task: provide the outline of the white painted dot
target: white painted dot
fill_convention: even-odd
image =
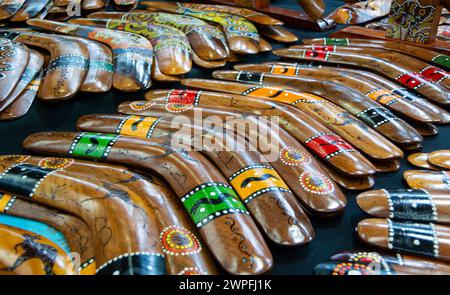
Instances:
[[[113,272],[113,275],[120,275],[120,271],[116,270],[118,271]]]
[[[414,245],[419,246],[420,245],[420,241],[417,239],[416,239],[413,241]]]

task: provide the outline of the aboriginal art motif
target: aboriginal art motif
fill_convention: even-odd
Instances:
[[[221,183],[206,183],[195,188],[184,197],[181,200],[185,208],[198,228],[200,228],[216,218],[229,214],[249,214],[244,205],[231,187]]]
[[[153,102],[137,101],[129,104],[130,108],[135,111],[142,111],[150,109],[154,104]]]
[[[290,76],[294,77],[299,75],[301,68],[299,65],[292,66],[284,65],[279,65],[275,64],[271,66],[270,73],[273,74],[277,75]]]
[[[7,72],[13,70],[13,66],[8,60],[9,58],[14,56],[17,54],[13,47],[9,44],[7,43],[3,43],[0,47],[0,80],[4,80],[7,76]],[[0,37],[4,37],[1,34],[0,35]]]
[[[419,76],[417,74],[413,73],[405,73],[398,75],[395,79],[396,81],[405,86],[408,88],[414,89],[418,89],[426,84],[427,83],[423,83]]]
[[[421,43],[427,43],[430,37],[431,32],[433,28],[433,22],[437,12],[435,6],[431,4],[427,5],[423,5],[417,0],[413,1],[405,0],[393,0],[392,2],[390,16],[388,22],[389,26],[386,32],[386,36],[397,39]]]
[[[356,151],[352,146],[339,136],[333,133],[320,133],[316,135],[305,141],[305,144],[319,156],[324,159],[328,159],[345,152],[354,152]]]
[[[23,252],[11,266],[1,269],[0,270],[11,272],[15,271],[19,267],[28,261],[32,259],[37,259],[41,261],[44,267],[45,275],[54,275],[53,267],[54,267],[56,260],[58,256],[58,251],[55,247],[40,242],[40,235],[23,234],[23,242],[16,245],[15,248],[17,250],[22,248]]]
[[[287,103],[294,105],[301,102],[310,103],[316,103],[325,102],[325,100],[313,95],[304,95],[301,93],[297,93],[293,91],[288,90],[284,90],[280,88],[259,86],[257,86],[248,89],[240,94],[244,96],[263,97],[275,101]]]
[[[383,274],[391,275],[395,273],[396,272],[390,268],[389,262],[384,259],[381,255],[375,252],[359,252],[355,253],[352,253],[348,259],[349,262],[358,263],[362,263],[366,265],[372,265],[373,270],[377,270],[379,272]]]
[[[407,220],[428,221],[428,222],[437,220],[437,210],[429,195],[423,190],[418,189],[416,190],[412,190],[386,191],[389,205],[390,213],[390,218],[395,219]]]
[[[158,253],[140,252],[136,253],[126,253],[119,256],[113,259],[101,266],[97,270],[97,275],[164,275],[166,271],[164,256]]]
[[[201,269],[197,267],[186,267],[177,275],[205,275],[206,273]]]
[[[160,240],[163,252],[167,255],[179,256],[192,255],[199,253],[203,249],[199,241],[196,236],[184,227],[172,225],[166,228],[161,232],[160,236]]]
[[[62,68],[78,68],[84,70],[88,70],[89,68],[89,59],[80,55],[62,55],[53,60],[50,61],[46,69],[47,73]]]
[[[78,135],[70,147],[69,154],[74,156],[85,157],[95,159],[100,159],[104,160],[107,159],[112,147],[115,143],[119,137],[119,135],[106,134],[96,133],[91,133],[85,132]]]
[[[323,44],[327,46],[349,46],[350,44],[350,39],[346,38],[323,38]]]
[[[236,76],[235,80],[239,82],[247,82],[259,84],[262,84],[264,80],[264,73],[254,73],[250,72],[240,71]]]
[[[300,175],[299,180],[302,188],[311,193],[320,195],[324,195],[333,192],[335,189],[334,185],[330,179],[326,176],[320,173],[314,172],[305,172]]]
[[[149,139],[151,138],[156,127],[161,120],[161,118],[152,117],[136,116],[132,115],[124,118],[119,124],[117,128],[115,133],[126,136],[136,137],[145,139]]]
[[[437,64],[441,65],[447,68],[450,68],[450,56],[442,54],[443,55],[437,55],[430,60]]]
[[[280,150],[279,155],[279,159],[285,164],[289,166],[302,166],[310,164],[312,162],[312,158],[307,154],[301,150],[293,147],[284,147]]]
[[[64,169],[72,165],[75,161],[75,160],[67,158],[56,158],[50,157],[52,158],[45,158],[41,160],[40,161],[38,165],[43,168],[56,170],[59,169]]]
[[[13,207],[15,202],[17,198],[14,196],[9,195],[0,193],[0,213],[6,213]]]
[[[148,38],[151,42],[155,51],[159,51],[168,48],[175,48],[185,52],[191,53],[190,45],[185,37],[182,32],[174,28],[166,26],[154,25],[142,22],[143,23],[130,22],[114,19],[112,19],[107,22],[106,28],[111,29],[118,30],[140,35]]]
[[[290,192],[289,188],[279,174],[273,168],[266,165],[257,164],[255,165],[248,166],[236,172],[228,179],[231,185],[245,203],[249,202],[253,199],[265,193],[273,191]]]
[[[18,155],[6,155],[4,156],[0,156],[0,161],[7,161],[16,164],[24,162],[30,158],[32,156]]]
[[[430,66],[429,66],[419,72],[420,75],[426,80],[433,83],[438,83],[448,78],[449,74],[441,69],[436,67]]]
[[[55,229],[46,224],[32,220],[13,216],[8,215],[0,214],[0,224],[18,228],[25,230],[30,231],[39,235],[45,237],[57,245],[68,254],[72,251],[71,250],[63,234]]]
[[[112,73],[114,72],[114,65],[111,63],[107,61],[103,60],[92,59],[89,64],[89,68],[94,70],[107,72]]]
[[[301,50],[301,52],[300,57],[305,59],[321,61],[326,61],[329,59],[329,55],[330,51],[326,51],[317,49],[315,48],[316,49],[311,49]]]
[[[376,273],[371,267],[365,264],[360,263],[348,262],[342,262],[337,265],[333,270],[331,274],[332,275],[338,275],[342,276],[349,275],[375,275]]]
[[[380,104],[388,106],[393,104],[402,98],[387,89],[382,88],[378,88],[366,93],[366,96],[370,98],[375,101],[379,102]]]
[[[422,224],[411,222],[404,222],[388,220],[389,230],[389,242],[388,247],[393,250],[400,251],[406,251],[411,253],[433,257],[439,256],[439,246],[434,225],[433,223],[426,224]]]
[[[194,107],[199,105],[199,101],[201,96],[202,91],[186,90],[171,90],[167,95],[165,100],[166,104],[166,108],[169,112],[176,113],[180,113],[188,110]]]
[[[375,108],[370,108],[363,111],[356,115],[356,116],[364,122],[371,127],[375,129],[384,124],[393,121],[400,120],[399,118],[395,116],[392,112],[384,108],[380,108],[374,107]]]
[[[247,37],[256,41],[259,42],[259,35],[257,30],[255,26],[244,18],[234,15],[226,13],[217,12],[209,11],[208,12],[195,9],[187,8],[183,7],[178,3],[179,7],[176,11],[176,13],[190,16],[198,18],[207,21],[220,24],[223,28],[227,37],[229,38],[238,37]]]
[[[32,198],[35,192],[41,183],[46,177],[57,169],[51,169],[29,164],[24,163],[11,166],[0,175],[0,190],[13,194],[21,195],[22,196]]]
[[[88,275],[95,274],[96,272],[96,267],[95,258],[92,258],[82,263],[77,269],[77,273],[78,273],[81,275]]]

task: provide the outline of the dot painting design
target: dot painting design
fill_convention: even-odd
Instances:
[[[144,116],[136,116],[132,115],[122,119],[116,129],[115,133],[121,135],[135,137],[145,139],[150,139],[152,136],[154,131],[158,124],[163,118],[150,117]]]
[[[14,163],[22,163],[29,159],[32,156],[16,155],[6,155],[4,156],[0,156],[0,161],[8,161]]]
[[[194,106],[198,106],[200,98],[202,91],[186,90],[176,90],[176,89],[169,92],[166,97],[166,110],[172,113],[181,113],[193,108]]]
[[[426,224],[403,221],[394,221],[388,218],[389,238],[388,247],[389,249],[401,252],[403,251],[415,254],[431,257],[439,257],[439,242],[438,242],[434,224],[430,223]]]
[[[78,273],[82,275],[84,274],[87,275],[95,274],[96,272],[94,269],[93,271],[91,270],[94,266],[95,268],[95,258],[92,258],[83,263],[78,267],[77,272]]]
[[[339,264],[333,269],[333,270],[331,274],[334,275],[338,275],[342,276],[347,275],[372,275],[376,274],[373,270],[372,268],[367,265],[359,263],[348,262],[344,262]]]
[[[383,88],[378,88],[366,93],[366,96],[372,99],[373,100],[378,102],[383,105],[389,106],[397,102],[401,99],[401,97],[393,93],[393,92]]]
[[[392,113],[392,112],[384,108],[380,108],[374,107],[365,110],[356,115],[356,117],[360,119],[371,127],[375,129],[389,122],[394,121],[398,121],[401,119],[397,117]]]
[[[142,252],[135,252],[131,253],[126,253],[116,257],[107,262],[101,266],[97,270],[97,275],[164,275],[166,271],[164,256],[158,253]]]
[[[442,54],[443,55],[438,55],[432,58],[431,61],[438,64],[443,66],[447,68],[450,68],[450,56]]]
[[[425,85],[426,84],[422,82],[416,74],[412,73],[403,73],[405,74],[401,74],[396,77],[395,78],[396,81],[410,89],[418,89]]]
[[[395,273],[391,268],[389,264],[379,253],[373,252],[358,252],[356,253],[352,253],[349,258],[349,262],[359,263],[363,263],[367,265],[378,266],[383,272],[383,274],[390,275],[394,273]]]
[[[17,198],[14,196],[9,195],[0,193],[0,213],[5,213],[9,211],[13,206]]]
[[[167,227],[162,231],[160,235],[160,239],[163,251],[167,255],[171,255],[175,256],[182,255],[193,255],[199,253],[202,249],[201,245],[199,241],[196,236],[184,227],[172,225],[172,226]]]
[[[79,55],[62,55],[57,58],[53,60],[50,61],[48,66],[47,69],[47,73],[62,68],[76,68],[84,70],[87,70],[89,67],[89,59],[83,56]]]
[[[342,153],[349,152],[357,152],[352,146],[339,136],[333,133],[320,133],[306,140],[305,144],[319,156],[323,159],[329,159]]]
[[[263,73],[256,73],[244,71],[240,71],[236,76],[235,80],[239,82],[247,82],[255,84],[261,84],[263,83],[265,74]]]
[[[286,65],[279,65],[275,64],[271,66],[270,71],[271,74],[287,76],[296,77],[294,76],[299,76],[299,75],[301,68],[299,65],[292,66]]]
[[[202,227],[216,218],[229,214],[249,214],[246,208],[235,192],[230,186],[220,183],[213,182],[200,185],[195,188],[184,197],[181,200],[185,208],[198,228]]]
[[[302,150],[292,147],[284,147],[280,150],[279,154],[279,157],[280,161],[289,166],[304,166],[309,164],[312,162],[312,158],[304,152]]]
[[[448,78],[448,73],[439,68],[431,66],[429,66],[420,71],[419,73],[424,79],[433,83],[439,83],[443,81]]]
[[[429,221],[437,221],[438,217],[436,207],[430,196],[426,191],[418,189],[410,189],[406,190],[396,190],[385,191],[388,201],[390,214],[390,218],[404,220]]]
[[[350,40],[347,38],[323,38],[323,44],[329,46],[349,46],[350,44]]]
[[[138,101],[137,102],[133,102],[129,104],[129,106],[132,110],[137,111],[142,111],[150,109],[153,105],[153,103],[152,102]]]
[[[314,172],[305,172],[301,174],[299,178],[302,188],[311,193],[320,195],[324,195],[333,192],[335,189],[335,187],[331,180],[323,174]]]
[[[259,164],[254,164],[241,169],[228,178],[229,182],[244,202],[247,203],[256,198],[266,193],[277,191],[289,193],[291,192],[287,185],[277,171],[270,166]]]
[[[112,134],[90,133],[86,132],[85,133],[81,133],[76,137],[71,146],[69,152],[70,155],[88,158],[105,160],[108,156],[111,151],[112,147],[120,136]]]
[[[47,158],[41,159],[38,165],[43,168],[52,169],[64,169],[72,165],[75,161],[74,159],[62,158],[58,158],[51,157]]]
[[[185,267],[182,271],[177,274],[180,275],[206,275],[206,274],[201,268],[195,267]]]

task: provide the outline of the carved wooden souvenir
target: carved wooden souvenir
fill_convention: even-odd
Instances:
[[[36,202],[78,216],[88,224],[93,233],[97,249],[103,249],[96,254],[97,267],[97,274],[165,274],[164,260],[161,248],[158,242],[159,236],[153,214],[138,195],[125,187],[119,186],[121,182],[127,182],[134,177],[129,173],[112,172],[107,167],[93,163],[83,162],[76,162],[71,159],[30,157],[22,156],[5,156],[0,161],[2,173],[0,179],[0,189],[4,192],[18,197],[23,196]],[[90,261],[81,261],[82,268],[89,266]],[[121,215],[120,219],[116,219],[117,214]]]
[[[341,30],[331,34],[327,37],[338,38],[353,38],[368,39],[383,40],[392,41],[392,39],[385,37],[385,30],[373,29],[357,26],[349,26]],[[441,40],[437,40],[433,42],[428,44],[416,43],[412,43],[408,41],[399,40],[395,40],[395,42],[407,44],[411,44],[418,47],[424,48],[438,52],[446,55],[450,55],[450,49],[449,49],[446,41]]]
[[[82,3],[81,9],[89,11],[92,10],[98,10],[104,8],[106,5],[106,0],[84,0]]]
[[[4,20],[8,19],[14,15],[16,14],[16,13],[22,6],[26,1],[27,0],[5,0],[0,3],[0,20]]]
[[[113,0],[113,4],[116,9],[120,11],[128,11],[133,9],[136,8],[139,3],[139,1],[137,0]]]
[[[61,245],[67,254],[74,253],[80,257],[80,261],[74,261],[75,263],[90,262],[89,266],[82,268],[81,265],[74,265],[78,274],[83,275],[93,275],[96,273],[95,250],[93,237],[91,231],[86,223],[77,217],[70,215],[33,203],[29,202],[17,197],[4,194],[0,194],[0,213],[0,224],[4,224],[21,228],[27,230],[33,230],[33,221],[37,221],[54,228],[49,230],[55,232],[55,229],[62,234],[62,238],[51,239],[56,243]],[[62,241],[59,244],[58,240]]]
[[[8,98],[11,93],[13,92],[16,86],[19,82],[28,64],[29,58],[30,53],[28,48],[22,44],[10,41],[6,39],[0,38],[0,65],[1,63],[0,72],[0,102],[1,102]]]
[[[63,34],[77,36],[94,40],[106,44],[112,49],[114,62],[114,69],[113,86],[117,89],[124,91],[135,91],[151,87],[151,73],[153,58],[153,49],[150,41],[141,36],[129,33],[94,27],[86,26],[82,26],[35,19],[26,21],[28,25]]]
[[[372,188],[375,184],[375,179],[373,175],[357,177],[346,174],[341,172],[336,169],[331,167],[328,165],[323,165],[322,167],[333,180],[342,187],[349,190],[366,190]]]
[[[262,25],[258,27],[261,34],[262,35],[270,39],[274,40],[278,42],[286,43],[290,43],[298,41],[298,37],[294,34],[280,26],[266,26]]]
[[[318,69],[319,71],[308,69],[304,69],[303,75],[293,76],[275,75],[263,73],[238,71],[217,71],[213,73],[214,77],[220,79],[264,85],[273,85],[297,91],[305,91],[322,97],[341,107],[392,141],[398,144],[409,144],[420,143],[423,139],[412,127],[385,108],[378,103],[379,100],[373,100],[364,96],[358,89],[363,88],[358,81],[351,81],[344,79],[332,80],[339,74],[327,73],[322,77],[321,73],[322,69]],[[431,120],[427,113],[422,112],[422,118],[425,117]],[[402,99],[397,96],[397,100]],[[347,85],[355,85],[352,87]],[[383,96],[381,94],[376,97]],[[416,108],[410,107],[415,110]]]
[[[64,38],[82,43],[87,47],[89,54],[89,68],[80,90],[86,92],[96,93],[99,92],[106,92],[111,89],[113,81],[114,67],[112,53],[111,49],[107,46],[101,43],[84,38],[64,36]]]
[[[239,8],[230,6],[222,5],[195,4],[193,3],[183,3],[183,6],[204,11],[209,11],[222,12],[240,16],[245,18],[250,21],[257,24],[266,25],[283,25],[284,23],[279,20],[257,11],[244,8]],[[145,0],[142,5],[146,4]]]
[[[333,255],[330,262],[322,263],[315,267],[314,272],[319,275],[425,275],[446,275],[450,274],[450,266],[446,263],[440,262],[435,260],[416,257],[415,256],[403,255],[399,253],[392,254],[373,252],[343,252]]]
[[[227,151],[226,146],[238,146],[233,136],[223,136],[197,128],[203,134],[192,140],[192,147],[202,147],[202,153],[223,173],[247,207],[255,220],[264,232],[273,242],[283,245],[297,245],[310,242],[314,237],[314,231],[307,217],[295,199],[292,193],[280,175],[267,161],[263,161],[260,153],[252,150],[239,152]],[[96,115],[81,118],[78,125],[79,130],[121,134],[149,140],[156,138],[172,142],[177,139],[177,132],[182,132],[183,127],[177,129],[172,126],[171,121],[156,117]],[[210,147],[203,145],[207,142],[211,143],[213,139],[217,145],[218,151],[211,151]],[[152,131],[148,131],[150,124]],[[219,143],[224,143],[220,147]],[[181,133],[178,140],[182,137]],[[192,131],[196,130],[192,127]]]
[[[259,45],[260,47],[260,51],[261,53],[268,52],[272,51],[273,48],[269,42],[261,37],[260,36],[260,41]]]
[[[396,221],[389,219],[377,219],[373,218],[363,220],[359,222],[356,229],[359,237],[362,241],[377,247],[403,253],[408,253],[420,256],[430,257],[439,260],[448,262],[450,259],[449,250],[450,246],[450,228],[446,226],[438,225],[431,223],[419,223],[408,221]]]
[[[431,164],[428,160],[429,153],[415,153],[408,156],[407,159],[409,163],[417,167],[429,170],[439,170],[439,169]]]
[[[437,28],[439,24],[439,19],[442,11],[442,7],[439,0],[392,0],[391,9],[388,22],[389,26],[386,32],[386,37],[418,43],[428,43],[433,42],[436,38]]]
[[[154,50],[155,58],[157,59],[159,68],[164,75],[182,75],[187,73],[192,69],[191,53],[191,49],[188,38],[179,30],[175,28],[163,25],[157,25],[150,23],[139,22],[140,23],[114,19],[109,20],[95,19],[89,19],[80,18],[69,21],[70,23],[75,24],[91,25],[136,34],[144,37],[151,41]]]
[[[226,184],[226,180],[206,159],[196,152],[177,153],[162,141],[149,142],[144,140],[135,138],[108,134],[76,133],[38,133],[27,138],[24,143],[25,147],[32,150],[57,154],[67,154],[74,156],[113,162],[121,162],[149,171],[155,171],[165,178],[177,194],[212,253],[227,272],[238,274],[249,273],[255,274],[267,272],[272,266],[272,257],[262,237],[244,205],[230,186]],[[90,142],[99,144],[91,146]],[[246,246],[244,252],[242,246]]]
[[[435,83],[444,78],[446,76],[432,67],[431,69],[421,68],[417,64],[422,62],[408,60],[408,64],[394,62],[394,60],[404,60],[408,57],[394,52],[376,49],[360,48],[356,47],[349,49],[344,47],[330,46],[324,46],[320,47],[305,45],[289,49],[278,49],[273,51],[274,54],[284,57],[313,61],[330,62],[361,67],[365,69],[370,69],[395,80],[399,84],[407,88],[412,89],[430,99],[441,104],[450,104],[450,92],[444,88]],[[421,74],[416,72],[424,70]]]
[[[410,121],[411,126],[413,126],[422,136],[427,137],[436,135],[439,131],[437,127],[434,125],[430,123],[425,123]]]
[[[12,92],[7,98],[0,102],[0,113],[2,112],[17,100],[18,98],[25,89],[37,76],[41,72],[44,62],[44,58],[42,54],[35,50],[30,50],[28,65],[27,66],[14,90]]]
[[[9,20],[9,21],[16,22],[21,22],[34,17],[51,1],[49,0],[27,0],[20,8]]]
[[[207,12],[195,9],[184,7],[182,3],[176,2],[152,2],[145,2],[149,6],[167,12],[185,15],[194,17],[220,25],[223,29],[227,38],[231,51],[242,54],[255,54],[259,52],[259,36],[258,31],[252,23],[239,16],[226,13],[216,12]]]
[[[337,24],[359,24],[367,22],[385,16],[389,14],[391,1],[379,0],[370,0],[366,1],[352,3],[348,3],[341,7],[335,10],[329,17],[335,20]]]
[[[322,18],[325,11],[325,5],[323,0],[297,0],[297,2],[301,5],[304,10],[311,18],[316,20]]]
[[[227,45],[226,40],[222,32],[217,28],[202,20],[192,17],[181,15],[160,12],[158,13],[138,13],[134,12],[130,13],[104,12],[89,14],[89,18],[101,18],[105,19],[116,18],[128,21],[139,22],[148,22],[173,27],[182,31],[188,38],[192,48],[197,57],[205,61],[220,60],[226,59],[228,55],[227,50]]]
[[[382,161],[378,160],[371,160],[371,162],[374,166],[375,167],[377,172],[384,173],[394,172],[399,170],[401,165],[401,161],[397,160],[386,160]]]
[[[330,46],[336,45],[343,46],[352,46],[376,48],[391,50],[412,56],[420,59],[426,62],[447,70],[450,70],[450,56],[419,47],[412,44],[406,44],[393,41],[383,40],[374,40],[350,38],[324,38],[320,39],[305,39],[301,41],[306,44],[310,44]]]
[[[204,89],[217,90],[248,96],[259,97],[264,99],[286,103],[298,107],[316,120],[323,123],[328,127],[357,148],[364,152],[369,157],[380,160],[398,159],[403,157],[403,152],[383,137],[342,109],[315,95],[303,93],[272,86],[253,86],[249,84],[210,80],[190,79],[186,79],[181,82],[187,86]],[[315,141],[323,135],[319,134],[311,140]]]
[[[195,105],[198,106],[214,108],[232,108],[239,113],[243,112],[260,116],[276,116],[280,119],[280,123],[284,129],[288,131],[298,141],[302,143],[321,160],[325,161],[340,171],[353,176],[373,174],[375,169],[367,159],[354,149],[344,149],[336,143],[340,143],[348,145],[344,140],[319,123],[309,117],[297,108],[283,104],[269,101],[255,97],[248,97],[224,93],[204,91],[186,90],[178,90],[157,90],[151,91],[146,94],[146,99],[152,102],[166,102],[175,101],[189,103],[195,96]],[[335,143],[327,142],[330,146],[330,152],[320,147],[323,146],[311,139],[318,134],[328,134],[332,138],[336,139]],[[322,137],[321,140],[326,140],[326,137]]]
[[[403,189],[401,190],[377,190],[365,192],[359,195],[356,200],[359,207],[368,214],[374,217],[383,218],[389,218],[399,220],[405,220],[450,224],[450,197],[447,192],[431,191],[421,190],[423,189],[407,190]]]
[[[4,225],[0,225],[0,235],[3,237],[0,241],[1,252],[0,263],[0,274],[5,275],[17,274],[18,275],[73,275],[77,272],[72,268],[72,263],[70,258],[59,245],[55,243],[46,236],[43,236],[33,232],[17,228]]]
[[[264,155],[271,151],[278,151],[285,157],[278,157],[276,161],[271,163],[272,165],[294,191],[296,195],[309,212],[319,215],[334,215],[340,213],[345,209],[346,203],[345,197],[332,180],[327,177],[325,172],[315,163],[303,147],[283,129],[279,129],[278,135],[272,134],[273,142],[267,143],[269,146],[260,151]],[[179,104],[160,105],[149,102],[138,102],[124,103],[118,107],[121,113],[143,116],[147,115],[174,119],[181,112],[192,121],[196,112],[201,111],[203,116],[215,116],[226,122],[225,129],[235,132],[235,126],[246,126],[250,120],[256,129],[249,130],[248,139],[259,137],[258,128],[267,134],[271,132],[267,127],[260,124],[254,116],[248,115],[244,118],[233,110],[228,109],[202,108],[190,105],[181,104],[181,109],[178,109]],[[302,165],[293,165],[288,158],[297,156],[301,156],[302,161],[307,161]],[[172,105],[177,111],[173,112]],[[200,128],[203,126],[199,126],[195,128]],[[232,122],[229,118],[233,118]]]
[[[450,190],[450,171],[438,171],[416,170],[410,170],[404,172],[403,176],[405,180],[410,187],[414,189],[444,190]]]
[[[64,39],[57,36],[32,32],[6,31],[0,31],[0,37],[7,38],[31,46],[37,47],[45,50],[50,53],[50,60],[46,69],[46,73],[38,93],[39,98],[50,101],[70,99],[79,91],[88,71],[89,63],[89,53],[85,45],[76,41]]]
[[[43,75],[43,71],[41,71],[30,83],[24,90],[17,98],[13,103],[0,113],[0,121],[17,119],[23,116],[27,113],[31,106],[34,100],[37,95],[41,82]]]
[[[428,155],[428,160],[431,164],[446,170],[450,170],[450,150],[440,150],[432,152]]]
[[[47,17],[49,9],[53,6],[53,1],[48,1],[47,3],[41,11],[32,18],[39,19],[45,19]]]

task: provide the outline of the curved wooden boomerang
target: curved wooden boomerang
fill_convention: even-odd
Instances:
[[[4,20],[8,19],[17,13],[17,12],[22,6],[26,1],[27,0],[10,0],[8,1],[2,1],[0,4],[0,20]]]
[[[414,189],[441,190],[450,190],[450,171],[439,171],[417,170],[409,170],[404,172],[403,176],[405,180],[410,187]]]
[[[94,27],[69,24],[42,20],[34,19],[26,21],[28,25],[63,34],[77,36],[94,40],[107,45],[112,49],[114,61],[114,73],[113,84],[116,89],[127,91],[135,91],[151,87],[151,73],[153,58],[153,49],[150,41],[141,36],[125,32],[116,31]]]
[[[91,10],[96,10],[104,8],[106,5],[106,0],[84,0],[82,3],[82,9],[90,11]]]
[[[199,153],[193,152],[180,153],[164,143],[150,142],[140,139],[116,135],[83,133],[40,133],[28,137],[24,143],[25,147],[35,151],[74,156],[119,163],[126,163],[142,170],[154,171],[165,178],[173,188],[196,225],[203,239],[220,264],[230,273],[251,273],[255,274],[267,272],[272,266],[272,257],[262,237],[244,205],[219,172],[203,157]],[[90,142],[96,142],[95,146],[89,146]]]
[[[295,199],[285,182],[277,172],[268,162],[262,161],[260,153],[247,151],[241,152],[233,152],[227,151],[226,146],[236,146],[236,142],[233,137],[203,132],[201,138],[194,139],[192,143],[193,147],[201,146],[205,156],[216,165],[228,180],[247,207],[260,227],[273,242],[283,245],[298,245],[307,243],[314,238],[314,231],[307,217]],[[150,141],[155,138],[170,142],[177,139],[176,133],[185,127],[181,127],[178,131],[172,127],[171,121],[155,117],[108,115],[96,115],[82,118],[82,123],[77,125],[82,131],[113,133],[145,139]],[[218,151],[208,151],[204,144],[213,141],[217,144],[223,144]],[[149,134],[149,128],[153,129]]]
[[[52,101],[70,99],[79,91],[88,71],[89,63],[89,53],[86,47],[81,43],[61,38],[57,36],[50,35],[32,32],[8,31],[0,31],[0,37],[7,38],[26,45],[38,47],[44,49],[50,53],[50,61],[47,67],[45,76],[41,84],[38,95],[42,99]]]
[[[428,157],[428,161],[433,165],[442,169],[449,170],[450,170],[450,150],[438,150],[430,153]]]
[[[323,97],[346,110],[353,115],[397,144],[413,144],[422,142],[423,138],[419,135],[415,129],[376,102],[367,98],[353,89],[344,85],[328,81],[333,79],[315,79],[315,77],[290,77],[279,75],[273,75],[264,73],[237,71],[215,71],[212,76],[219,79],[264,85],[272,85],[279,86],[297,91],[305,91]]]
[[[374,71],[395,80],[400,84],[419,93],[432,100],[441,104],[450,104],[450,93],[446,90],[438,85],[431,82],[427,79],[443,78],[440,73],[435,73],[434,70],[420,74],[414,73],[415,70],[404,64],[392,63],[385,58],[391,57],[396,59],[400,58],[397,53],[375,49],[359,48],[355,47],[350,50],[345,50],[345,47],[321,46],[323,47],[301,45],[295,48],[274,50],[273,53],[283,57],[313,61],[328,62],[357,66]]]
[[[103,249],[96,254],[96,260],[98,264],[97,274],[165,274],[164,260],[158,240],[159,234],[155,226],[155,219],[144,202],[133,192],[123,187],[116,187],[114,182],[130,181],[130,175],[111,172],[97,164],[75,162],[71,159],[7,157],[0,161],[1,170],[0,189],[11,195],[23,196],[41,204],[70,213],[83,219],[89,226],[92,231],[96,244],[96,249]],[[121,218],[116,219],[115,214],[120,214]],[[82,266],[87,264],[83,261]]]
[[[320,97],[309,94],[284,89],[280,87],[268,86],[254,86],[250,84],[245,84],[213,80],[189,79],[184,79],[181,83],[187,86],[204,89],[225,91],[231,93],[247,96],[252,96],[285,103],[295,106],[299,108],[341,136],[351,144],[365,153],[368,157],[380,160],[385,160],[398,159],[403,157],[403,152],[386,139],[374,131],[344,110],[325,100]]]
[[[296,1],[300,4],[307,14],[307,15],[311,17],[312,19],[317,20],[322,18],[325,12],[326,7],[323,1],[324,0],[298,0]]]
[[[51,1],[49,0],[27,0],[22,6],[9,20],[9,21],[16,22],[21,22],[34,17]]]

